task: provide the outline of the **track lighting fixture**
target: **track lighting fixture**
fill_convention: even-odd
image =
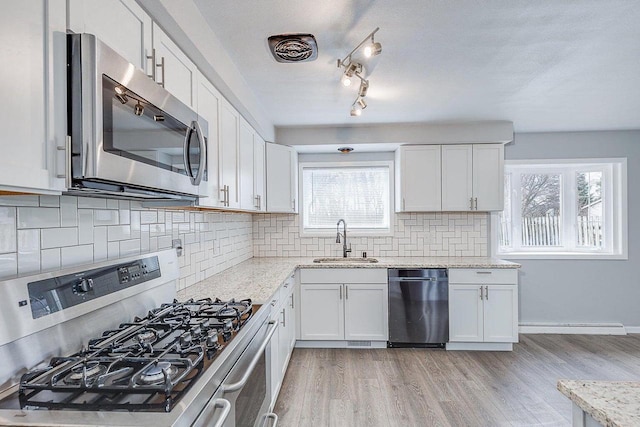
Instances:
[[[127,104],[128,100],[128,97],[123,93],[121,94],[116,92],[115,97],[122,105]]]
[[[364,46],[363,54],[367,58],[378,55],[382,52],[382,47],[379,42],[375,42],[374,37],[375,33],[380,29],[378,27],[373,31],[348,54],[342,59],[337,59],[337,64],[338,68],[344,68],[344,72],[341,78],[341,83],[346,87],[352,86],[353,81],[353,77],[357,77],[360,81],[360,85],[358,89],[358,98],[353,102],[350,114],[353,117],[360,116],[363,110],[367,105],[363,98],[367,95],[369,87],[369,82],[365,77],[364,68],[362,64],[353,60],[354,53],[359,49]]]

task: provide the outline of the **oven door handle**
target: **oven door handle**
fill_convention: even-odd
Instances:
[[[278,323],[275,321],[268,321],[270,326],[264,341],[263,341],[246,371],[240,380],[236,382],[229,384],[223,384],[221,387],[224,393],[234,392],[239,390],[243,388],[246,384],[251,374],[257,365],[269,342],[278,327]]]
[[[227,400],[222,398],[218,398],[211,401],[210,406],[212,403],[212,408],[214,411],[218,408],[222,409],[222,412],[217,421],[210,425],[210,427],[222,427],[224,424],[230,412],[231,408],[231,403]]]

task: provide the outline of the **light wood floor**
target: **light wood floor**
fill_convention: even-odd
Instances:
[[[546,335],[522,335],[513,352],[457,352],[438,350],[410,349],[347,350],[343,349],[295,349],[275,409],[280,418],[279,427],[335,426],[356,427],[397,426],[570,426],[571,402],[555,388],[558,379],[640,380],[640,334],[626,336]]]

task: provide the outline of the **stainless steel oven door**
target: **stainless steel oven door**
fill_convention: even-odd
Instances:
[[[200,182],[206,179],[206,147],[207,123],[192,110],[138,69],[90,34],[69,35],[70,74],[71,136],[72,156],[71,165],[73,180],[77,182],[115,183],[133,187],[194,196],[200,196]]]
[[[271,399],[269,379],[270,365],[270,341],[278,326],[277,322],[270,321],[263,324],[229,373],[208,404],[208,408],[204,410],[195,425],[203,425],[219,427],[260,427],[269,425],[270,420],[272,427],[277,423],[277,415],[268,412]],[[230,409],[226,409],[227,401]]]

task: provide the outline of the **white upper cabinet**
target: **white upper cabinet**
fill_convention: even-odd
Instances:
[[[414,146],[401,146],[396,152],[396,212],[441,211],[441,145],[416,145]]]
[[[239,199],[238,178],[238,155],[240,118],[239,114],[226,100],[222,99],[220,106],[219,119],[220,136],[219,143],[219,178],[220,196],[223,207],[232,208],[236,209],[240,207]]]
[[[65,188],[66,102],[66,5],[64,0],[32,0],[28,1],[3,2],[0,23],[0,79],[3,83],[0,94],[3,101],[0,105],[0,125],[2,129],[2,155],[0,161],[0,191],[57,194]]]
[[[472,173],[473,163],[473,145],[446,145],[442,147],[442,211],[468,211],[473,210],[472,200],[473,194],[473,177]]]
[[[207,181],[202,183],[203,191],[200,193],[207,196],[199,199],[199,205],[205,207],[221,207],[221,196],[218,173],[219,169],[219,133],[218,118],[222,96],[208,80],[201,74],[198,77],[198,82],[197,113],[208,122],[207,149]]]
[[[287,146],[271,143],[266,143],[266,170],[267,192],[267,212],[298,213],[297,190],[297,154],[293,148]]]
[[[134,0],[68,0],[69,10],[69,29],[76,33],[88,33],[93,34],[134,65],[150,74],[151,62],[147,57],[152,54],[152,20]]]
[[[198,72],[196,66],[168,36],[159,26],[153,23],[153,39],[152,62],[155,58],[155,65],[150,63],[149,67],[154,67],[147,73],[156,77],[155,80],[182,102],[196,110],[196,85]]]
[[[501,144],[477,144],[473,146],[473,160],[474,210],[483,211],[502,211],[504,208],[504,146]]]
[[[472,145],[442,145],[442,211],[499,211],[503,209],[504,186],[504,148],[502,144],[476,144]]]
[[[241,117],[239,132],[239,178],[240,208],[246,210],[256,210],[256,201],[254,198],[254,132],[252,127]]]
[[[265,192],[266,188],[265,183],[265,141],[256,133],[254,137],[254,192],[255,210],[262,212],[266,211],[266,201]]]

